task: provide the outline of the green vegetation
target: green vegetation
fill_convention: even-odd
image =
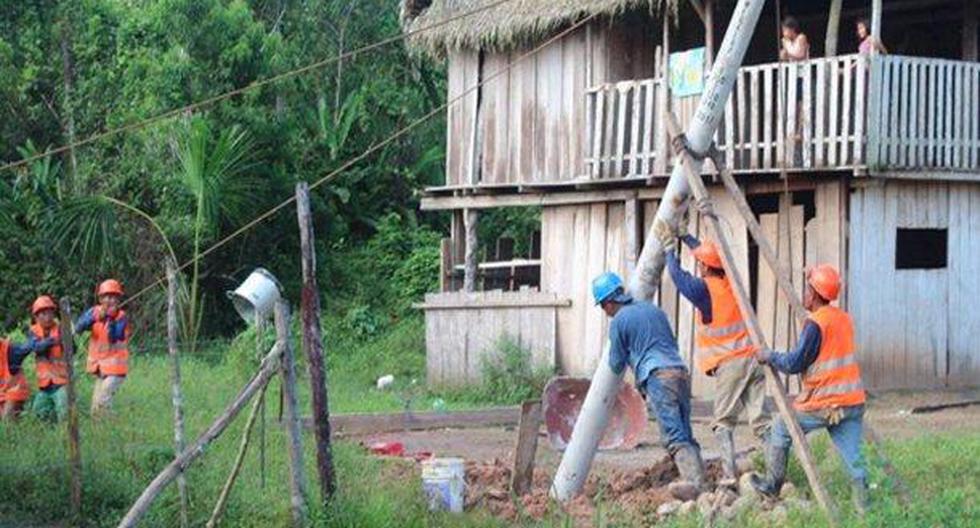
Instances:
[[[82,430],[86,526],[114,526],[146,484],[173,456],[167,361],[165,356],[141,357],[134,364],[132,376],[118,394],[117,417],[94,423],[83,415]],[[974,433],[944,434],[885,444],[889,455],[913,491],[913,502],[905,509],[896,498],[886,477],[872,463],[873,511],[865,521],[857,522],[848,508],[849,490],[844,473],[825,436],[818,436],[813,447],[830,489],[844,509],[846,526],[976,526],[980,519],[980,507],[975,500],[980,492],[980,462],[974,454],[980,450],[980,435]],[[459,517],[426,512],[415,467],[410,462],[384,462],[366,455],[353,443],[341,441],[336,444],[339,485],[339,497],[327,510],[313,509],[314,526],[497,526],[503,523],[477,511]],[[4,482],[5,500],[0,501],[0,526],[57,525],[67,517],[68,497],[64,430],[26,418],[15,426],[0,425],[0,443],[6,451],[0,462],[0,478]],[[257,444],[254,439],[246,464],[230,500],[224,526],[285,526],[289,519],[286,451],[282,431],[272,423],[277,411],[276,398],[271,397],[268,408],[266,485],[261,487]],[[230,352],[223,348],[202,350],[204,359],[187,359],[183,366],[187,432],[190,439],[201,433],[233,396],[248,375],[236,353],[243,353],[255,339],[238,341]],[[198,527],[206,520],[235,455],[244,420],[241,415],[188,471],[192,523]],[[173,526],[177,520],[178,503],[175,486],[165,492],[150,511],[146,526]],[[331,369],[333,403],[342,408],[355,395],[342,379],[352,371]],[[788,512],[791,525],[828,526],[817,510]],[[628,521],[613,503],[600,504],[601,517],[612,522]],[[770,520],[750,513],[729,526],[770,526]],[[312,434],[305,436],[308,483],[314,485]],[[91,381],[85,376],[80,386],[81,406],[87,408]],[[794,461],[789,478],[804,490],[805,479]],[[700,526],[697,516],[672,521],[668,526]],[[540,524],[547,526],[562,525],[568,520],[557,513]],[[391,333],[412,335],[409,324]],[[270,396],[278,392],[278,381],[269,386]]]

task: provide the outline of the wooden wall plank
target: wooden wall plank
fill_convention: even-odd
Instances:
[[[585,284],[589,284],[592,278],[606,270],[607,208],[606,204],[589,204],[589,221],[584,258],[586,265],[585,275],[581,281]],[[602,311],[597,309],[590,303],[585,310],[582,343],[584,347],[582,354],[584,372],[589,373],[593,372],[601,355],[601,351],[604,344],[603,335],[606,324],[605,315]]]
[[[536,67],[536,80],[533,142],[535,181],[553,181],[572,177],[560,172],[563,150],[561,130],[562,121],[561,117],[563,89],[562,87],[564,67],[561,41],[545,46],[535,57]]]
[[[775,335],[777,298],[780,294],[777,288],[776,276],[761,257],[758,264],[756,306],[757,313],[761,327],[768,343],[772,346],[776,346]],[[778,242],[778,214],[772,213],[758,215],[763,234],[767,240]]]
[[[948,382],[951,386],[972,386],[980,376],[980,343],[975,336],[980,335],[980,319],[973,310],[965,310],[960,307],[968,306],[980,297],[980,282],[976,279],[980,274],[980,259],[975,258],[980,252],[980,234],[976,228],[980,223],[980,185],[955,183],[950,185],[949,237],[948,338],[948,360],[947,364]]]
[[[773,74],[775,70],[766,67],[763,71],[763,86],[762,95],[764,99],[763,106],[763,154],[762,163],[764,168],[769,168],[773,167],[773,141],[772,130],[775,117],[773,114],[773,101],[776,96]]]
[[[481,179],[482,183],[509,183],[508,145],[509,123],[509,58],[508,54],[485,52],[483,67],[484,71],[483,78],[489,78],[482,88],[481,99],[482,142],[483,148]],[[447,144],[447,150],[453,147]]]

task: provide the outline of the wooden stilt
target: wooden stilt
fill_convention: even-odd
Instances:
[[[766,364],[764,370],[771,394],[793,441],[793,445],[818,503],[827,512],[832,524],[836,524],[837,515],[832,499],[820,479],[813,456],[806,438],[796,419],[785,393],[785,389],[774,368]],[[757,348],[768,348],[767,344],[742,278],[736,267],[734,256],[718,217],[713,215],[707,217],[711,231],[721,251],[724,267],[753,343]],[[694,169],[690,155],[681,155],[679,160],[683,165],[694,199],[699,200],[709,200],[710,196],[699,174]],[[673,113],[667,113],[666,118],[671,138],[677,137],[682,133]]]

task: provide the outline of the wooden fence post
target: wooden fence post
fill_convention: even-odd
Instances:
[[[259,407],[259,458],[260,488],[265,490],[266,480],[266,413],[265,390],[263,390],[256,405]],[[256,341],[256,354],[260,356],[262,348],[262,340],[264,335],[265,325],[264,317],[256,311],[254,326]],[[280,390],[280,410],[281,408],[281,388]]]
[[[178,455],[184,451],[184,432],[180,370],[177,343],[177,280],[176,265],[168,258],[166,262],[167,292],[168,303],[167,312],[167,337],[168,351],[171,361],[171,376],[172,402],[174,414],[174,439],[175,451]],[[182,470],[177,478],[180,501],[180,528],[188,528],[188,500],[185,477]]]
[[[793,441],[793,445],[816,498],[818,502],[828,514],[832,525],[837,525],[837,515],[832,499],[821,481],[805,435],[799,425],[786,397],[785,389],[772,365],[765,365],[763,369],[769,385],[771,394]],[[765,337],[754,311],[745,286],[735,264],[735,260],[725,233],[717,216],[707,216],[714,238],[720,249],[727,277],[729,277],[738,306],[748,329],[752,343],[759,348],[767,348]],[[711,200],[699,173],[695,170],[690,156],[681,154],[678,161],[682,164],[694,198],[698,200]],[[666,117],[671,138],[679,137],[682,133],[674,115],[669,112]]]
[[[322,336],[320,322],[320,304],[316,276],[316,257],[314,231],[309,199],[309,188],[307,182],[298,182],[296,188],[297,213],[301,243],[303,284],[301,300],[301,314],[303,329],[303,347],[307,360],[311,387],[313,419],[316,444],[317,467],[321,493],[321,499],[324,504],[329,500],[335,489],[335,481],[332,454],[326,369],[324,362]]]
[[[60,331],[61,343],[66,363],[68,383],[65,388],[67,392],[68,419],[67,428],[69,444],[70,492],[71,514],[73,521],[81,522],[82,484],[82,474],[79,427],[78,406],[74,373],[74,345],[72,319],[72,313],[69,299],[63,297],[60,301]]]
[[[221,414],[197,440],[164,468],[145,489],[118,525],[119,528],[127,528],[135,526],[145,514],[156,498],[180,473],[202,454],[210,443],[219,437],[252,397],[264,387],[275,374],[278,369],[278,360],[284,349],[282,343],[276,343],[263,360],[258,371]]]
[[[305,525],[306,519],[306,510],[303,459],[300,426],[298,418],[295,386],[296,382],[295,369],[291,344],[289,306],[281,300],[275,305],[275,323],[277,335],[277,339],[283,350],[283,360],[281,366],[281,374],[285,408],[285,427],[288,437],[287,446],[289,458],[290,472],[291,506],[294,525],[299,527]]]

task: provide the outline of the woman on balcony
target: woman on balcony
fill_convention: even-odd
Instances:
[[[855,23],[857,35],[860,41],[858,51],[860,55],[884,54],[888,53],[887,48],[870,33],[870,26],[866,18],[859,18]]]
[[[796,62],[808,60],[810,57],[810,46],[807,36],[801,31],[799,23],[793,16],[788,16],[783,19],[781,26],[781,41],[780,60],[786,62]]]

